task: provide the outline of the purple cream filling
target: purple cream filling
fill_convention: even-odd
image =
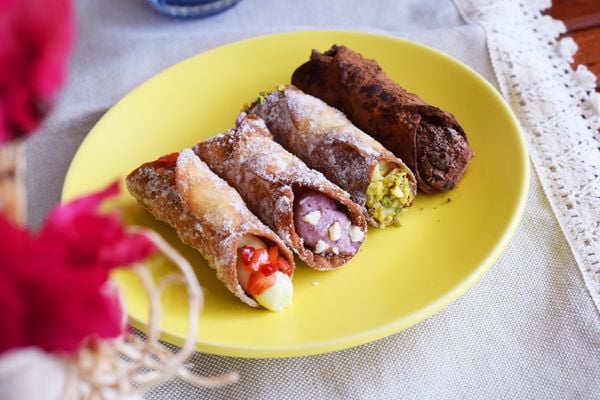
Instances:
[[[363,240],[352,242],[349,234],[351,226],[351,222],[346,213],[338,209],[338,203],[332,199],[316,191],[308,191],[297,197],[294,203],[294,221],[297,234],[304,240],[304,245],[308,248],[314,251],[320,239],[330,247],[318,254],[325,255],[335,254],[335,249],[341,255],[353,256],[357,252]],[[341,235],[339,239],[334,241],[329,238],[329,229],[335,222],[339,223],[341,230]],[[318,222],[314,225],[303,220],[305,216],[314,211],[320,211],[321,214]]]

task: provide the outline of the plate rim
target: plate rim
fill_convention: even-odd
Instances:
[[[254,36],[223,44],[188,57],[156,73],[136,86],[114,103],[89,131],[78,147],[68,167],[62,187],[60,203],[69,201],[67,194],[69,182],[84,149],[89,145],[90,139],[114,110],[125,106],[137,92],[154,80],[182,64],[232,45],[243,45],[244,43],[305,34],[326,35],[344,35],[370,37],[376,40],[384,40],[418,48],[423,51],[431,52],[464,70],[474,79],[478,80],[502,106],[519,141],[519,156],[523,163],[523,179],[519,189],[518,205],[502,235],[487,255],[484,260],[455,286],[443,295],[436,298],[429,304],[413,312],[386,324],[351,335],[345,335],[339,338],[306,344],[275,347],[238,345],[234,346],[195,340],[195,349],[202,352],[223,356],[258,359],[271,358],[287,358],[328,353],[345,350],[382,339],[416,325],[445,308],[461,296],[484,276],[504,252],[517,231],[526,207],[531,178],[531,169],[526,140],[517,118],[507,102],[493,85],[470,66],[450,55],[424,44],[402,38],[380,33],[351,30],[306,30],[280,32]],[[182,336],[160,330],[160,339],[179,346],[185,341]],[[130,324],[141,331],[147,326],[144,322],[130,315],[124,306]],[[202,318],[198,328],[202,330]]]

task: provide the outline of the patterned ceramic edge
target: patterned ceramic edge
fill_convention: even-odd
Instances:
[[[169,17],[180,18],[203,18],[223,12],[237,4],[241,0],[235,0],[195,1],[188,1],[189,4],[185,4],[181,1],[177,2],[165,0],[148,0],[152,7],[161,14]]]

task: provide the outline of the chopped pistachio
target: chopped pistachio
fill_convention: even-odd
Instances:
[[[373,172],[370,183],[367,189],[367,198],[366,205],[369,215],[379,222],[381,227],[399,224],[400,210],[404,209],[409,205],[412,200],[411,186],[408,176],[408,171],[404,168],[396,168],[389,170],[389,165],[384,162],[378,163]]]

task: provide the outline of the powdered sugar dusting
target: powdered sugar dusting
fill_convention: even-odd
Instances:
[[[280,196],[276,201],[276,211],[280,213],[284,213],[289,211],[291,207],[291,203],[288,197],[284,196]]]
[[[382,153],[391,153],[378,142],[370,136],[352,124],[342,112],[330,106],[318,98],[304,93],[293,86],[288,86],[284,92],[285,100],[288,108],[291,113],[291,119],[295,122],[296,126],[301,126],[308,125],[308,129],[304,130],[306,134],[311,136],[323,145],[335,141],[342,141],[356,147],[364,153],[379,159]]]
[[[270,93],[262,104],[257,104],[251,111],[264,118],[276,141],[303,160],[312,168],[322,171],[329,179],[349,192],[357,203],[364,205],[366,200],[365,191],[371,179],[371,175],[378,161],[384,160],[399,167],[405,167],[401,161],[374,139],[352,124],[343,113],[317,98],[306,94],[291,85],[282,90]]]
[[[239,239],[246,234],[255,235],[277,244],[291,263],[293,259],[282,241],[249,210],[237,192],[215,174],[191,150],[184,150],[180,154],[175,164],[147,163],[128,176],[127,185],[131,193],[158,219],[168,223],[175,228],[182,241],[199,251],[212,268],[216,269],[218,278],[237,296],[249,305],[257,306],[256,302],[245,294],[238,281],[235,265],[237,256],[236,250]]]
[[[242,223],[240,216],[246,206],[239,194],[224,181],[212,172],[205,163],[198,158],[190,149],[185,149],[180,153],[176,165],[176,186],[182,200],[189,210],[193,213],[198,214],[202,213],[220,224],[226,229],[230,229],[234,226]],[[237,211],[232,214],[232,210]]]
[[[202,218],[206,222],[194,224],[195,228],[199,234],[207,234],[207,222],[210,227],[208,231],[216,227],[227,232],[236,234],[225,235],[221,240],[223,247],[234,247],[240,236],[239,232],[262,231],[270,231],[256,216],[249,211],[244,201],[235,189],[209,169],[207,165],[189,148],[181,152],[177,161],[176,172],[176,180],[177,190],[183,202],[191,213]],[[219,263],[226,260],[218,260]]]
[[[322,193],[343,205],[349,210],[349,217],[356,223],[366,226],[363,215],[359,207],[351,201],[348,194],[327,180],[323,174],[310,168],[298,158],[286,150],[278,143],[274,141],[263,120],[253,115],[238,119],[239,127],[201,143],[196,148],[197,154],[209,164],[212,169],[239,190],[251,209],[259,215],[267,225],[271,226],[285,242],[298,253],[300,257],[310,265],[318,269],[328,269],[333,268],[326,259],[315,261],[311,252],[304,248],[302,240],[295,231],[293,219],[293,205],[296,188],[312,189]],[[348,260],[338,258],[333,266],[339,266]]]
[[[311,169],[302,161],[273,140],[266,127],[263,120],[246,118],[242,121],[238,129],[230,131],[225,134],[226,141],[229,145],[235,143],[234,155],[232,154],[231,159],[243,160],[243,164],[251,168],[253,172],[268,181],[289,185],[296,183],[320,187],[327,184],[326,179],[320,172]],[[235,169],[237,161],[231,161],[231,168]]]

